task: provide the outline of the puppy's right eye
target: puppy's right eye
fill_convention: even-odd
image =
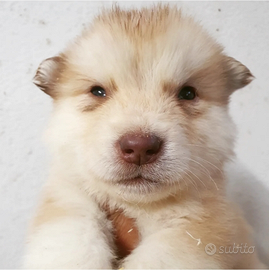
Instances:
[[[106,96],[106,92],[102,87],[98,86],[95,86],[91,88],[91,93],[96,96],[99,97],[104,97]]]

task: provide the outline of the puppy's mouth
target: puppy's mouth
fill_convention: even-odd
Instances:
[[[126,186],[134,187],[147,185],[151,184],[157,184],[159,183],[155,180],[149,179],[144,177],[140,175],[139,175],[134,178],[120,180],[118,183],[118,184]]]

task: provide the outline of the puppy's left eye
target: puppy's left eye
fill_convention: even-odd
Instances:
[[[106,96],[106,92],[105,89],[101,88],[103,87],[98,86],[94,86],[93,88],[92,86],[91,92],[92,94],[98,97],[104,97]]]
[[[180,91],[178,95],[179,100],[180,99],[188,100],[192,100],[196,97],[197,93],[196,95],[196,89],[194,87],[188,86],[184,86]]]

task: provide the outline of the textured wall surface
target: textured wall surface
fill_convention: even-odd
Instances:
[[[23,250],[27,225],[35,207],[39,192],[46,178],[48,171],[48,160],[47,153],[42,141],[42,137],[51,109],[51,99],[34,86],[31,81],[37,67],[42,60],[58,53],[66,44],[70,40],[80,32],[102,6],[111,6],[111,2],[0,2],[0,268],[15,268],[19,266]],[[245,198],[245,207],[248,212],[249,194],[259,197],[259,191],[255,190],[256,185],[262,186],[262,191],[267,192],[260,204],[269,205],[269,91],[268,87],[269,69],[269,2],[184,2],[180,4],[187,12],[195,15],[213,36],[217,38],[226,48],[226,52],[248,66],[257,79],[243,90],[237,92],[233,95],[231,105],[231,114],[238,127],[238,134],[236,152],[241,161],[251,172],[255,180],[255,184],[249,185],[241,184],[237,191],[244,190]],[[135,6],[150,5],[150,2],[119,2],[124,6]],[[268,225],[261,221],[258,227],[265,230]],[[269,210],[263,210],[267,215]]]

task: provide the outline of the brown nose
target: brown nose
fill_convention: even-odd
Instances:
[[[157,158],[160,152],[161,147],[162,143],[162,140],[156,136],[155,135],[127,134],[121,138],[119,142],[121,153],[121,155],[122,159],[129,163],[133,163],[137,165],[142,165],[148,163],[154,162]]]

